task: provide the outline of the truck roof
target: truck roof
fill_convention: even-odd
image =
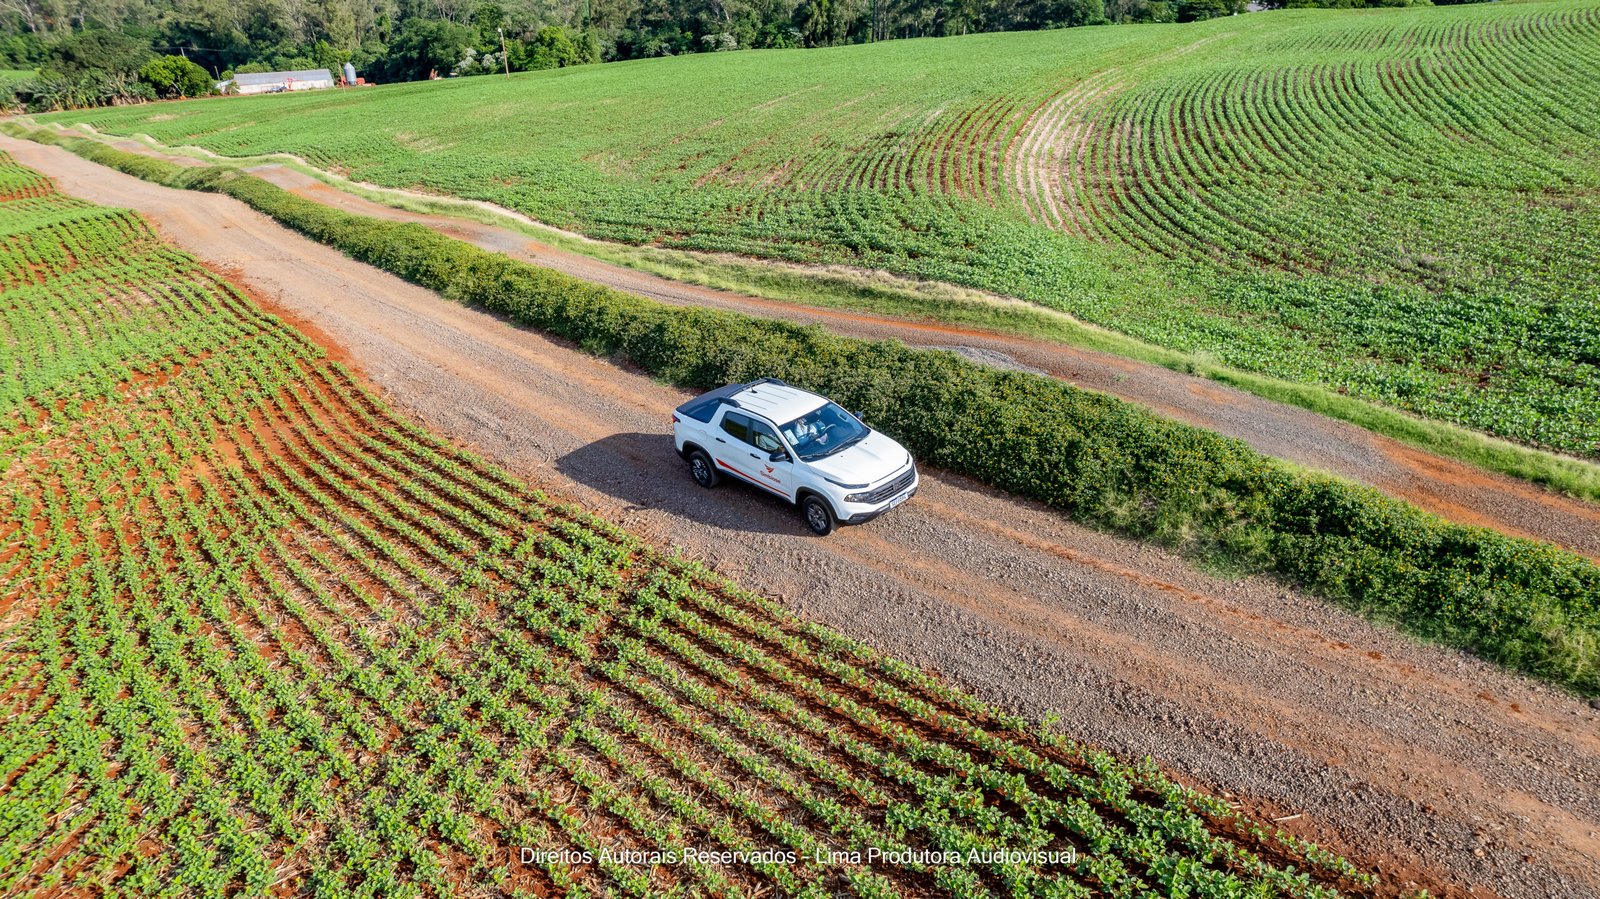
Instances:
[[[771,379],[751,383],[732,397],[742,407],[765,417],[776,424],[785,424],[824,405],[828,401],[819,395],[805,391],[782,382]]]
[[[784,424],[825,404],[827,400],[820,396],[794,387],[774,378],[765,378],[747,383],[726,385],[701,395],[679,406],[677,411],[703,422],[709,422],[720,404],[725,401],[763,416],[777,424]]]

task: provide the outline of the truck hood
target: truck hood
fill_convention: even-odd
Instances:
[[[910,460],[908,452],[897,441],[873,429],[867,437],[838,453],[807,463],[815,471],[834,481],[845,484],[875,484],[904,469]]]

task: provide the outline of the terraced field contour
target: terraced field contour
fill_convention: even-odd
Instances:
[[[285,151],[360,181],[498,203],[555,226],[614,241],[887,271],[1020,297],[1157,345],[1591,460],[1600,456],[1600,139],[1600,2],[1562,1],[1374,10],[1283,10],[1186,25],[1064,29],[797,51],[704,54],[502,79],[465,79],[346,92],[73,112],[48,119],[239,156]]]

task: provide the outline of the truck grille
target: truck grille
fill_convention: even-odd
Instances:
[[[879,503],[889,499],[909,487],[915,478],[916,474],[915,466],[911,465],[903,475],[884,485],[869,492],[858,494],[862,503]]]

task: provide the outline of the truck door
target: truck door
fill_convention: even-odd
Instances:
[[[713,456],[719,470],[771,492],[788,498],[789,463],[777,463],[770,460],[771,451],[763,452],[757,448],[755,441],[761,438],[763,443],[777,444],[777,438],[769,426],[754,421],[747,415],[730,409],[725,411],[713,435],[714,446]]]
[[[750,462],[756,466],[755,473],[775,487],[786,497],[792,498],[794,494],[793,473],[793,456],[779,438],[775,428],[766,422],[752,419],[750,423],[750,443],[754,450],[750,455]],[[772,458],[775,453],[781,453],[782,457],[776,460]]]

